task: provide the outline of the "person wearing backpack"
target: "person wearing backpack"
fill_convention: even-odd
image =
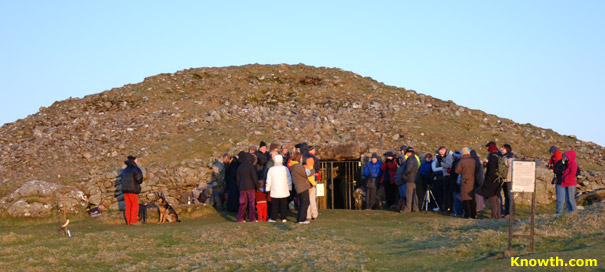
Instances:
[[[501,219],[501,207],[500,200],[498,196],[500,194],[501,186],[501,181],[498,174],[500,157],[496,144],[490,144],[488,148],[488,153],[489,151],[486,167],[484,182],[480,189],[480,193],[483,197],[487,199],[490,206],[492,218],[497,219]]]
[[[564,164],[562,152],[558,150],[556,146],[552,146],[549,150],[551,157],[547,165],[547,167],[553,171],[554,175],[553,179],[551,183],[555,185],[556,205],[556,214],[561,214],[565,205],[565,192],[561,185],[563,178],[563,173],[566,169],[566,165]]]
[[[576,192],[577,181],[576,177],[578,172],[578,165],[576,161],[576,154],[574,150],[568,150],[563,155],[563,161],[567,167],[563,172],[561,186],[563,190],[565,202],[567,207],[566,210],[568,212],[573,212],[577,210],[575,194]]]
[[[514,156],[512,152],[512,147],[508,144],[504,144],[501,149],[502,156],[501,161],[506,166],[499,165],[499,172],[506,173],[504,177],[502,177],[503,185],[502,185],[504,197],[504,203],[502,216],[506,218],[509,214],[511,209],[511,205],[512,201],[511,200],[512,196],[511,192],[512,188],[512,163]],[[506,167],[506,171],[500,168]]]

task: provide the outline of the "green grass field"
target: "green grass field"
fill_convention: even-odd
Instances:
[[[510,257],[503,258],[502,252],[507,248],[508,219],[494,220],[488,219],[468,220],[430,213],[400,214],[388,211],[322,210],[319,218],[308,225],[294,225],[294,214],[289,215],[287,223],[235,223],[234,214],[217,212],[210,207],[198,207],[188,212],[181,212],[182,223],[156,225],[157,217],[151,219],[151,223],[139,226],[125,226],[117,214],[107,214],[93,219],[82,215],[71,216],[74,222],[70,225],[73,237],[69,238],[57,234],[58,218],[34,219],[17,219],[1,218],[0,224],[0,271],[158,271],[169,270],[186,271],[245,270],[278,271],[362,271],[503,271],[507,270],[550,271],[560,268],[512,268]],[[523,258],[548,258],[557,256],[562,259],[589,258],[598,260],[598,267],[568,270],[592,271],[605,269],[605,236],[603,231],[605,207],[602,203],[570,215],[558,216],[552,215],[552,208],[542,208],[536,219],[537,229],[536,252],[514,253]],[[521,231],[528,228],[528,211],[526,207],[517,207],[520,219],[515,227]],[[523,252],[528,246],[527,241],[515,240],[514,251]]]

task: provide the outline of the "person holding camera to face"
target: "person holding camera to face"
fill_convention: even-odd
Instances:
[[[440,146],[436,151],[435,159],[432,164],[433,178],[433,191],[437,200],[437,202],[441,208],[441,211],[447,212],[451,209],[451,205],[447,205],[451,202],[451,192],[448,191],[447,184],[449,180],[451,168],[454,160],[453,157],[453,152],[444,146]]]

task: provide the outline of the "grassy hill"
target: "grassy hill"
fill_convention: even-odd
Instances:
[[[286,143],[305,141],[315,144],[361,144],[365,149],[392,150],[403,144],[413,145],[419,151],[431,151],[442,144],[457,150],[465,146],[477,149],[484,157],[487,153],[483,145],[491,139],[500,143],[510,143],[521,157],[546,160],[549,155],[547,151],[552,144],[564,149],[573,148],[578,151],[579,162],[586,171],[605,171],[605,149],[598,145],[527,124],[518,124],[506,119],[444,101],[410,90],[385,85],[369,78],[335,68],[313,67],[302,65],[247,65],[237,67],[199,68],[152,76],[140,83],[128,85],[81,98],[72,98],[57,102],[24,119],[0,127],[0,197],[7,195],[29,180],[40,179],[59,184],[83,185],[94,173],[115,171],[128,154],[138,155],[143,166],[173,169],[192,160],[200,160],[207,166],[225,151],[241,149],[250,144],[257,145],[260,141]]]
[[[57,218],[35,219],[8,219],[0,221],[0,261],[3,265],[0,270],[40,271],[75,270],[81,271],[108,270],[140,271],[157,270],[213,270],[346,271],[512,271],[510,258],[501,254],[507,247],[508,219],[494,220],[468,220],[429,213],[402,214],[385,211],[362,211],[324,210],[318,220],[303,226],[292,223],[293,215],[288,217],[289,223],[235,223],[234,214],[216,212],[210,208],[197,208],[180,214],[183,222],[159,225],[153,223],[140,226],[125,226],[117,213],[95,218],[79,216],[71,218],[75,221],[71,226],[72,238],[56,235]],[[566,261],[577,258],[598,260],[599,267],[579,269],[583,271],[604,269],[605,235],[603,231],[605,206],[601,203],[570,215],[552,216],[552,207],[540,207],[536,221],[536,252],[526,252],[527,242],[515,239],[513,257],[546,259],[557,256]],[[517,231],[528,231],[528,207],[518,207],[518,219],[515,224]],[[532,271],[544,271],[544,268],[523,268]],[[479,216],[484,219],[487,214],[483,212]]]

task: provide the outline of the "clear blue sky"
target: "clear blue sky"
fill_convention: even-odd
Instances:
[[[189,68],[240,65],[253,63],[270,64],[289,63],[342,68],[394,86],[402,87],[524,123],[528,123],[605,145],[604,113],[605,83],[605,1],[305,1],[301,2],[285,1],[266,2],[260,1],[4,1],[0,6],[0,124],[11,122],[37,112],[39,108],[70,97],[81,97],[131,83],[141,82],[145,77]]]

